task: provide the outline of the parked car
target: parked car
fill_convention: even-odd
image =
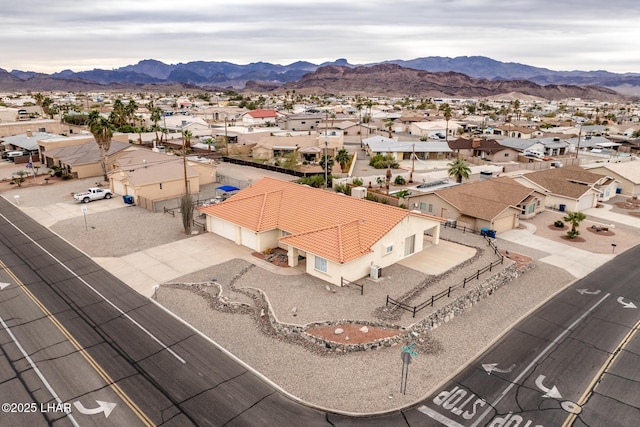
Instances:
[[[88,203],[93,200],[104,199],[109,199],[113,196],[111,190],[98,188],[95,188],[90,188],[85,192],[78,193],[73,196],[75,200],[85,203]]]

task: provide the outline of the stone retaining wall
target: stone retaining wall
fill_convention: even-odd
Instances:
[[[535,267],[535,263],[531,263],[519,269],[513,264],[497,274],[488,278],[480,285],[472,289],[431,314],[424,319],[406,328],[381,322],[377,322],[354,320],[334,320],[323,322],[314,322],[303,326],[280,322],[275,315],[267,296],[262,290],[255,289],[259,294],[265,307],[260,314],[261,317],[267,316],[274,331],[285,336],[297,336],[319,346],[339,352],[364,351],[393,346],[425,333],[449,321],[478,302],[492,295],[496,290],[505,285],[525,272]],[[346,344],[329,341],[306,333],[308,328],[320,326],[344,325],[345,324],[353,324],[391,329],[396,329],[400,332],[405,332],[394,337],[378,339],[372,342],[360,344]]]

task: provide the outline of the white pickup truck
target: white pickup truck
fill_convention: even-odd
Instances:
[[[113,196],[111,190],[98,188],[90,188],[85,192],[78,193],[73,196],[75,200],[80,201],[84,203],[88,203],[93,200],[104,199],[109,199]]]

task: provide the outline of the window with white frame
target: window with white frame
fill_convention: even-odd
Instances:
[[[385,254],[389,254],[393,252],[393,245],[389,245],[385,247]]]
[[[326,273],[327,271],[327,260],[324,258],[317,256],[315,256],[314,266],[316,270]]]

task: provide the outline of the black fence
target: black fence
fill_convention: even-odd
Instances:
[[[225,162],[258,168],[272,171],[295,176],[298,177],[308,177],[318,175],[324,176],[324,172],[303,172],[290,169],[283,168],[278,166],[254,162],[225,156],[223,156],[221,161]]]
[[[354,282],[348,280],[341,277],[341,286],[346,286],[359,288],[362,296],[364,293],[364,286],[365,285]]]
[[[393,305],[401,309],[412,313],[414,319],[418,312],[429,306],[433,307],[434,303],[439,300],[446,297],[448,298],[451,296],[451,292],[460,288],[466,288],[466,285],[474,280],[479,280],[481,274],[492,271],[492,269],[504,262],[504,256],[502,256],[492,240],[486,236],[484,236],[488,243],[499,258],[499,259],[476,271],[476,273],[464,278],[463,281],[431,296],[428,300],[416,306],[411,306],[402,302],[392,298],[387,295],[386,306]]]

